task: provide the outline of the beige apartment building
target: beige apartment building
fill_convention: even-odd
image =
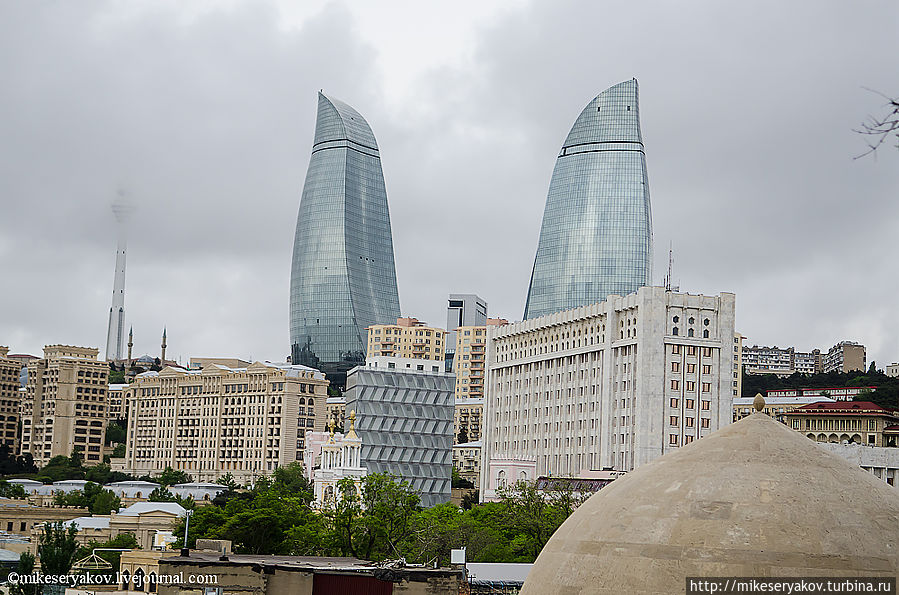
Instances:
[[[37,466],[42,466],[55,456],[71,456],[73,449],[81,450],[85,465],[101,464],[107,415],[108,363],[97,359],[99,349],[61,345],[52,345],[44,347],[44,357],[28,362],[28,379],[22,406],[22,453],[30,452]]]
[[[11,454],[17,454],[19,450],[19,442],[17,434],[21,402],[19,377],[22,366],[18,361],[7,358],[8,348],[0,345],[0,443],[9,447]]]
[[[124,470],[134,475],[158,474],[167,467],[187,472],[197,481],[214,481],[229,472],[241,484],[303,458],[306,431],[324,431],[326,419],[325,407],[328,382],[320,371],[305,366],[256,362],[244,368],[232,368],[214,363],[199,371],[168,367],[159,372],[144,372],[125,391],[128,434]]]
[[[464,398],[482,398],[484,394],[484,386],[487,328],[491,326],[500,326],[508,324],[508,320],[488,318],[485,326],[463,326],[455,329],[456,335],[455,356],[453,362],[454,372],[456,376],[455,395],[457,399]]]
[[[507,325],[509,320],[497,318],[488,318],[484,326],[462,326],[455,329],[456,341],[453,363],[453,371],[456,376],[455,388],[454,443],[458,443],[460,435],[464,429],[467,441],[476,441],[480,439],[483,407],[487,331],[488,327]]]
[[[841,372],[845,373],[855,371],[865,371],[867,368],[865,346],[856,342],[848,341],[843,341],[830,348],[826,354],[822,354],[822,371],[826,373],[833,371]]]
[[[461,437],[461,442],[472,442],[480,440],[483,427],[482,422],[484,402],[484,398],[469,398],[465,397],[461,398],[455,398],[454,423],[454,444],[459,443]]]
[[[470,481],[478,486],[480,481],[481,461],[481,444],[479,440],[466,443],[458,444],[453,445],[453,465],[461,477]]]
[[[444,361],[445,343],[445,337],[446,333],[443,329],[427,326],[416,318],[406,317],[400,317],[395,325],[373,325],[367,328],[368,334],[367,357],[383,356],[440,361]]]
[[[865,346],[853,341],[841,341],[825,352],[819,349],[814,349],[808,352],[797,351],[794,347],[783,348],[763,346],[742,347],[742,370],[748,374],[772,374],[780,376],[788,376],[798,372],[811,375],[820,373],[862,371],[866,370],[866,359]]]
[[[123,396],[124,391],[128,386],[128,384],[108,384],[107,401],[107,416],[109,421],[123,419],[125,418]]]

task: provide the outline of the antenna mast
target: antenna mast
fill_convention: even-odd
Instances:
[[[673,266],[673,244],[669,242],[669,255],[668,268],[664,283],[666,291],[677,292],[681,289],[678,286],[672,284]]]

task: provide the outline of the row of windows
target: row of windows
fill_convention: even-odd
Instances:
[[[671,408],[679,408],[680,399],[675,397],[671,397],[669,403]],[[695,404],[695,400],[689,398],[685,400],[685,409],[694,409]],[[709,410],[711,402],[710,400],[701,400],[701,410]]]
[[[695,391],[696,387],[696,381],[685,381],[685,391],[690,392]],[[680,381],[676,379],[670,381],[670,389],[676,391],[680,389]],[[701,384],[701,392],[706,393],[711,392],[711,383],[703,382]]]

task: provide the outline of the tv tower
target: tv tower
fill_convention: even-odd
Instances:
[[[124,325],[125,321],[124,306],[125,271],[126,263],[127,223],[134,208],[126,198],[124,190],[119,189],[117,198],[111,206],[117,222],[117,246],[112,303],[110,310],[106,348],[106,360],[121,360],[124,343]]]

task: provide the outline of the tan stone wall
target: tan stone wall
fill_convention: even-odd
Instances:
[[[341,574],[360,576],[371,576],[368,572],[337,570],[296,568],[290,569],[273,566],[279,562],[274,560],[271,566],[261,567],[257,564],[239,564],[226,562],[185,564],[162,559],[159,564],[160,574],[184,576],[184,581],[173,585],[159,585],[158,595],[203,595],[203,589],[189,581],[189,575],[214,575],[218,582],[214,586],[222,589],[223,595],[313,595],[314,572],[337,572]],[[459,595],[462,580],[462,571],[438,571],[411,569],[398,569],[394,573],[393,593],[407,595]]]
[[[865,347],[861,345],[843,345],[843,372],[860,371],[866,371],[866,366]]]
[[[42,525],[47,522],[63,521],[90,514],[89,510],[84,508],[64,507],[48,507],[32,506],[28,507],[16,506],[0,506],[0,529],[9,533],[28,537],[32,534],[32,528],[38,525]]]

